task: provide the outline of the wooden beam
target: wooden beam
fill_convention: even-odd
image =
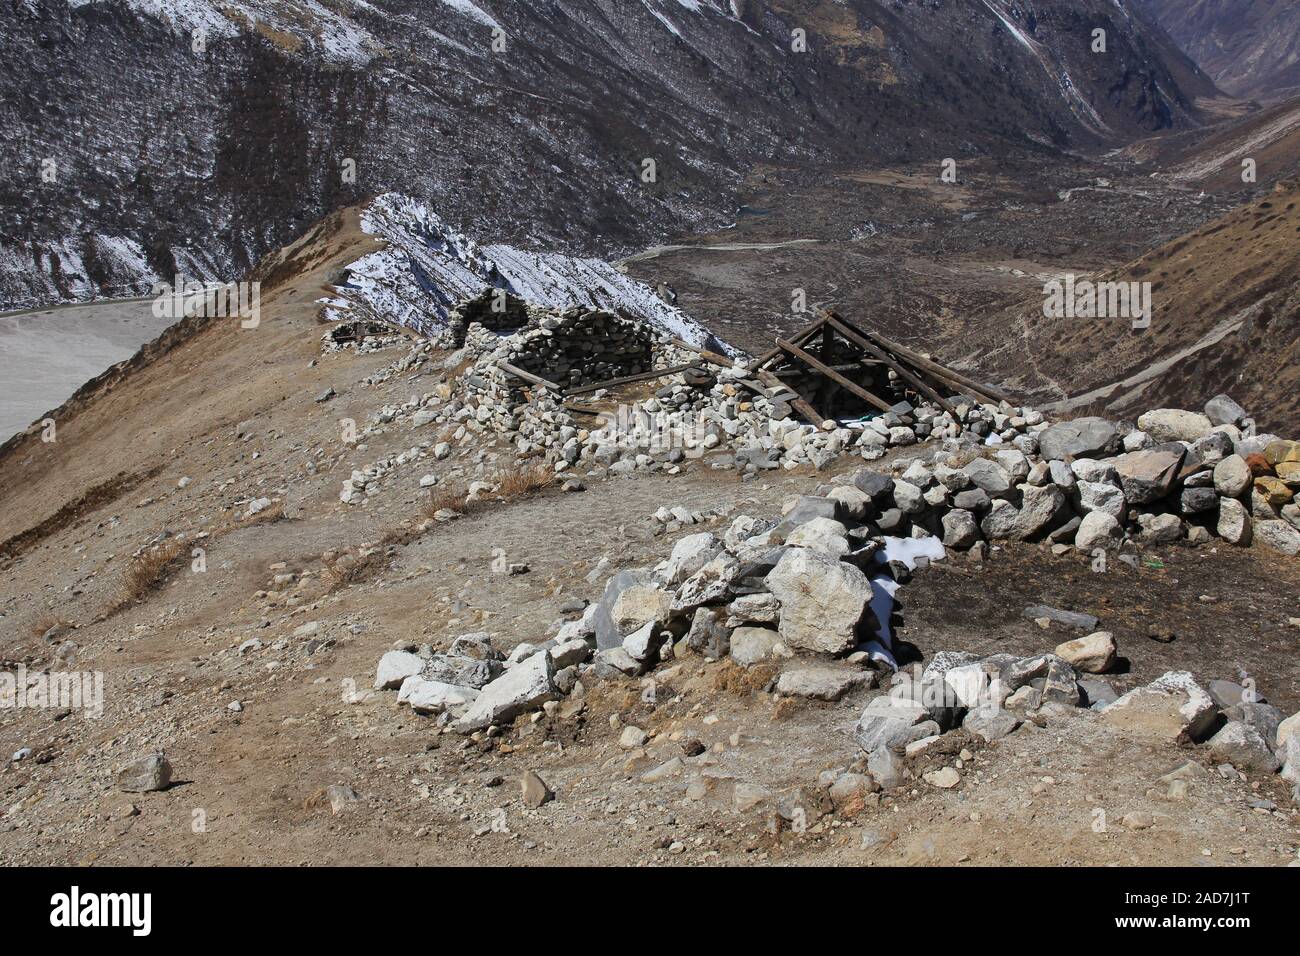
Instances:
[[[559,385],[524,370],[502,359],[497,362],[498,367],[510,374],[530,384],[540,387],[544,387],[557,392],[563,392]]]
[[[891,406],[882,399],[863,388],[832,368],[797,346],[787,341],[778,339],[777,344],[787,352],[828,378],[881,411],[888,412]]]
[[[641,381],[664,377],[690,369],[699,367],[699,362],[692,362],[661,369],[654,369],[646,372],[625,376],[583,386],[568,389],[567,394],[572,395],[586,394],[605,388]]]
[[[587,406],[572,402],[564,402],[561,407],[567,410],[586,415],[599,416],[606,413],[606,410],[598,408]]]
[[[737,362],[723,355],[706,350],[677,338],[673,338],[669,340],[676,346],[694,352],[712,364],[719,365],[723,367],[737,367]]]
[[[797,345],[802,345],[826,324],[827,318],[824,314],[821,319],[817,320],[798,332],[794,337],[789,340]],[[751,374],[766,365],[772,360],[780,355],[783,350],[778,346],[760,356],[749,366],[748,370]]]
[[[978,383],[966,376],[923,356],[918,353],[879,334],[863,329],[841,316],[837,316],[839,321],[878,343],[884,348],[903,358],[949,384],[956,390],[969,390],[977,397],[994,404],[1001,402],[1015,404],[1009,395],[993,386]]]
[[[789,401],[790,405],[811,423],[820,428],[828,419],[821,415],[799,392],[788,385],[769,372],[761,371],[757,376],[759,380],[770,389],[783,388],[795,397]]]
[[[842,335],[851,342],[883,360],[901,377],[910,383],[924,395],[949,412],[956,421],[958,417],[955,408],[934,389],[909,370],[889,357],[884,351],[869,340],[859,335],[840,320],[836,313],[828,313],[830,323]]]

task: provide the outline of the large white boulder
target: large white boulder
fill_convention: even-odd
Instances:
[[[554,662],[549,654],[540,653],[528,658],[484,686],[463,717],[453,725],[460,733],[467,733],[512,720],[520,714],[554,698],[557,692],[553,682]]]
[[[806,548],[790,548],[783,555],[765,581],[768,590],[781,602],[780,634],[785,644],[792,648],[835,654],[849,650],[857,644],[857,628],[873,593],[870,581],[861,570],[822,552]]]

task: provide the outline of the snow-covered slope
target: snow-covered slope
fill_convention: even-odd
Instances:
[[[693,344],[737,354],[682,311],[664,301],[647,286],[621,273],[605,260],[523,250],[507,244],[482,245],[454,230],[420,201],[393,192],[379,197],[361,213],[362,230],[386,241],[387,247],[350,264],[348,278],[325,303],[325,315],[332,320],[371,318],[398,324],[432,337],[447,328],[448,313],[458,304],[488,288],[501,288],[527,302],[557,310],[577,306],[621,312],[651,324]]]

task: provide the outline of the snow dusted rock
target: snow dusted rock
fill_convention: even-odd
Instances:
[[[1277,551],[1290,556],[1300,555],[1300,531],[1284,520],[1266,520],[1254,522],[1253,534],[1256,539]]]
[[[559,311],[575,307],[621,312],[664,333],[697,345],[731,352],[730,347],[718,342],[697,322],[655,294],[654,290],[602,260],[523,250],[504,244],[480,245],[458,233],[428,207],[414,199],[394,192],[381,195],[361,212],[361,230],[384,239],[386,246],[350,264],[346,290],[326,303],[327,316],[337,320],[372,314],[429,336],[447,332],[453,318],[450,305],[476,297],[484,287],[502,283],[522,300]]]
[[[1159,738],[1183,743],[1197,741],[1213,724],[1219,710],[1207,692],[1198,685],[1189,672],[1171,670],[1152,683],[1128,692],[1102,710],[1102,716],[1106,723],[1122,731],[1142,736]]]
[[[479,695],[479,691],[471,688],[423,678],[417,675],[406,678],[399,689],[398,702],[408,704],[416,713],[433,714],[449,711],[454,716],[460,716],[468,705],[472,704]]]
[[[1062,643],[1055,650],[1055,654],[1070,664],[1077,670],[1089,673],[1105,673],[1113,666],[1117,655],[1117,646],[1112,633],[1103,631],[1098,631],[1084,637]]]
[[[873,595],[871,583],[861,570],[823,553],[806,548],[789,548],[766,579],[766,587],[781,603],[780,635],[790,648],[836,654],[849,650],[857,644],[857,628]]]
[[[1120,522],[1124,521],[1127,510],[1127,505],[1123,490],[1116,485],[1083,480],[1077,483],[1080,509],[1086,514],[1096,511],[1103,512],[1110,515]]]
[[[830,555],[837,558],[847,553],[850,549],[847,537],[848,531],[845,525],[836,520],[819,517],[797,527],[786,539],[786,544],[793,547],[807,547]]]
[[[1076,533],[1075,546],[1080,550],[1090,552],[1098,548],[1107,549],[1117,547],[1123,539],[1123,530],[1118,522],[1112,515],[1099,511],[1094,511],[1084,516]]]
[[[1245,546],[1251,544],[1253,528],[1250,514],[1246,506],[1234,498],[1220,498],[1217,534],[1230,544]]]
[[[1262,774],[1271,774],[1280,769],[1281,763],[1270,748],[1268,743],[1255,728],[1242,721],[1230,721],[1208,740],[1209,751],[1216,761],[1229,763],[1241,770]]]
[[[1106,453],[1117,439],[1117,430],[1114,424],[1098,417],[1085,417],[1049,426],[1039,434],[1039,451],[1043,458],[1064,460],[1068,455],[1077,458]]]
[[[712,533],[702,532],[684,537],[674,544],[670,557],[655,568],[655,574],[657,579],[667,585],[676,585],[693,575],[722,551],[723,545]]]
[[[554,663],[549,654],[535,654],[484,686],[463,717],[453,725],[458,732],[467,733],[486,728],[490,725],[511,721],[520,714],[554,698],[557,692],[553,683]]]
[[[1139,417],[1137,422],[1138,428],[1148,433],[1157,443],[1181,441],[1192,442],[1209,434],[1214,425],[1205,415],[1180,409],[1157,409],[1145,413]]]
[[[826,701],[837,701],[854,688],[870,682],[875,673],[828,666],[808,666],[788,669],[782,672],[777,682],[776,691],[783,696],[797,696]]]
[[[421,673],[427,661],[415,654],[403,651],[389,651],[382,656],[377,667],[374,690],[387,690],[399,688],[407,678]]]
[[[854,736],[860,747],[869,754],[885,749],[901,750],[909,743],[930,735],[929,728],[922,725],[930,723],[928,711],[919,701],[884,695],[871,699],[855,727]]]

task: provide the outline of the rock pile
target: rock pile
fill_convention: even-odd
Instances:
[[[458,637],[445,653],[406,645],[384,654],[376,672],[375,689],[398,691],[397,701],[436,718],[453,733],[494,735],[523,715],[560,712],[598,681],[645,676],[661,664],[692,653],[745,668],[770,666],[768,685],[777,695],[831,701],[876,685],[881,673],[892,673],[887,689],[867,702],[853,734],[864,755],[852,772],[872,791],[908,782],[908,760],[933,748],[945,753],[944,735],[961,733],[988,743],[1009,735],[1034,716],[1063,717],[1087,708],[1123,734],[1205,746],[1211,757],[1245,772],[1282,775],[1300,791],[1300,714],[1289,718],[1244,687],[1220,680],[1203,689],[1189,673],[1174,672],[1125,693],[1102,676],[1118,659],[1115,638],[1092,617],[1043,607],[1026,608],[1025,617],[1059,622],[1089,634],[1060,644],[1053,652],[1028,657],[940,652],[923,667],[895,668],[890,625],[894,591],[914,570],[945,555],[935,538],[914,527],[911,539],[881,534],[880,521],[904,520],[895,481],[863,468],[823,495],[794,498],[778,520],[739,515],[720,536],[707,530],[682,536],[658,566],[623,570],[610,577],[600,597],[543,644],[523,643],[504,655],[485,632]],[[960,771],[946,767],[925,778],[933,787],[958,787]]]
[[[1300,554],[1300,506],[1293,497],[1300,484],[1300,444],[1270,435],[1245,436],[1232,422],[1215,425],[1207,416],[1167,408],[1142,415],[1137,428],[1096,418],[1032,425],[1008,447],[972,444],[966,434],[946,441],[926,457],[896,462],[892,479],[873,478],[871,502],[861,501],[866,514],[889,534],[915,527],[941,537],[947,547],[967,549],[1002,540],[1048,540],[1062,550],[1114,549],[1129,538],[1145,544],[1204,543],[1216,536],[1238,546],[1257,540],[1286,555]]]

